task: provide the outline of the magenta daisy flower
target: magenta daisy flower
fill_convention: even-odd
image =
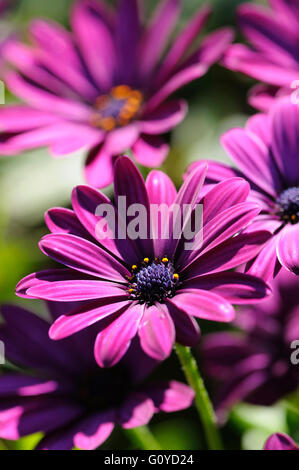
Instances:
[[[299,279],[283,269],[271,285],[273,295],[256,306],[239,309],[236,324],[240,332],[224,332],[207,335],[204,341],[202,350],[207,374],[216,380],[219,385],[215,402],[220,414],[240,401],[244,401],[258,405],[270,406],[289,393],[297,391],[299,384],[298,350],[299,327],[298,290],[299,286]]]
[[[266,280],[271,279],[279,270],[281,266],[299,275],[299,161],[298,157],[299,137],[299,107],[285,99],[279,101],[272,109],[269,115],[258,114],[249,119],[245,129],[239,128],[232,129],[223,135],[222,144],[239,168],[238,170],[216,162],[209,162],[208,179],[209,183],[218,182],[225,178],[236,176],[242,176],[249,181],[252,189],[250,199],[261,205],[261,212],[249,229],[254,230],[266,229],[270,231],[273,235],[254,261],[247,265],[247,271],[257,276],[261,276]],[[190,167],[190,171],[204,163],[201,161],[193,163]]]
[[[7,72],[5,79],[7,87],[26,104],[1,108],[0,125],[3,132],[1,136],[0,154],[10,155],[41,146],[48,146],[54,157],[61,157],[82,148],[88,150],[85,174],[88,183],[96,187],[104,187],[113,181],[113,157],[131,148],[138,163],[151,167],[160,166],[168,152],[168,146],[161,137],[182,121],[187,111],[185,100],[168,98],[181,87],[205,74],[210,65],[219,59],[232,39],[232,31],[226,28],[208,35],[194,52],[194,44],[210,13],[210,8],[201,8],[174,41],[164,57],[170,36],[180,15],[180,0],[163,0],[159,5],[148,25],[144,24],[137,0],[120,0],[116,11],[111,11],[103,2],[94,0],[81,0],[74,5],[71,16],[72,34],[53,22],[35,20],[30,29],[33,47],[11,40],[3,50],[4,57],[18,70]]]
[[[178,237],[173,231],[175,214],[167,220],[163,218],[154,219],[157,225],[149,224],[145,236],[134,239],[128,237],[104,238],[99,223],[105,219],[95,215],[99,206],[105,202],[107,210],[115,207],[104,195],[91,187],[81,186],[74,189],[72,197],[73,210],[58,208],[50,210],[46,215],[46,222],[52,233],[41,239],[40,247],[44,254],[65,265],[67,269],[54,269],[33,274],[23,279],[17,286],[18,295],[33,298],[60,301],[90,301],[82,307],[57,319],[50,330],[50,338],[62,339],[96,323],[99,331],[95,344],[95,356],[99,366],[111,366],[117,363],[126,352],[132,340],[138,333],[143,350],[155,359],[165,359],[171,352],[175,338],[182,344],[192,346],[197,344],[199,337],[199,329],[193,317],[223,322],[231,321],[235,314],[231,303],[242,303],[263,298],[267,293],[267,287],[264,282],[250,275],[229,271],[254,257],[269,237],[268,232],[262,231],[246,234],[239,234],[256,216],[260,210],[256,203],[246,202],[249,190],[249,184],[239,178],[232,178],[216,186],[200,201],[204,204],[203,227],[193,238],[193,250],[185,249],[182,227]],[[174,204],[180,208],[188,206],[195,209],[206,171],[201,168],[191,174],[178,193],[170,179],[162,172],[152,171],[145,182],[129,157],[120,157],[116,160],[114,185],[115,199],[126,196],[127,207],[140,203],[146,210],[145,225],[151,214],[151,204],[164,204],[167,208]],[[126,222],[121,215],[118,219],[118,233],[122,232]]]
[[[59,343],[51,341],[48,336],[48,322],[19,307],[7,305],[1,309],[6,323],[0,326],[0,339],[5,342],[7,359],[19,369],[7,370],[0,377],[0,438],[12,440],[41,431],[45,435],[36,448],[51,450],[69,450],[76,446],[85,450],[92,450],[99,446],[109,437],[116,423],[124,428],[132,428],[147,424],[155,413],[160,411],[171,412],[187,408],[192,404],[194,393],[189,387],[179,382],[148,383],[147,377],[158,364],[141,351],[137,340],[130,351],[115,368],[107,370],[100,369],[94,359],[91,345],[94,339],[94,330],[90,329]],[[52,321],[59,315],[66,314],[71,305],[66,304],[57,304],[49,302]]]
[[[267,440],[264,447],[264,450],[299,450],[299,447],[290,436],[287,435],[282,433],[275,433],[270,436]]]
[[[299,0],[269,0],[271,9],[260,5],[248,4],[241,5],[238,10],[238,18],[241,30],[251,46],[237,44],[232,46],[228,49],[224,59],[224,64],[229,68],[235,71],[239,71],[267,84],[255,87],[250,98],[251,104],[261,110],[267,110],[277,95],[291,93],[296,81],[298,89],[299,69]]]

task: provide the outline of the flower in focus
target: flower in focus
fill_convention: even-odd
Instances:
[[[40,247],[44,254],[64,265],[67,269],[54,269],[29,275],[17,285],[17,294],[25,297],[59,301],[90,301],[82,307],[58,318],[50,329],[50,338],[62,339],[98,322],[98,334],[95,344],[95,358],[100,366],[112,366],[122,358],[136,334],[140,337],[141,346],[146,353],[157,360],[165,359],[171,352],[175,339],[183,345],[192,346],[197,344],[199,337],[199,328],[193,317],[223,322],[231,321],[235,314],[232,303],[242,303],[264,298],[269,293],[266,284],[254,276],[229,271],[254,257],[268,238],[269,233],[261,231],[244,234],[240,233],[257,215],[259,208],[255,203],[245,202],[249,192],[249,184],[240,178],[232,178],[217,185],[200,201],[203,205],[203,227],[194,234],[191,251],[185,247],[184,228],[188,221],[183,219],[183,224],[177,224],[186,206],[190,208],[189,219],[192,219],[205,176],[206,169],[201,168],[194,171],[185,182],[178,193],[170,179],[163,172],[151,171],[145,184],[141,175],[131,160],[124,156],[118,158],[115,164],[114,192],[116,201],[125,196],[127,207],[134,207],[138,202],[145,210],[146,214],[141,223],[146,232],[135,239],[128,236],[104,237],[107,227],[98,223],[107,220],[98,214],[98,209],[103,203],[108,210],[118,211],[106,196],[91,187],[81,186],[74,189],[72,197],[73,210],[58,208],[50,210],[46,215],[46,223],[52,233],[41,239]],[[168,218],[160,216],[151,223],[151,207],[155,204],[169,209],[173,204],[180,208],[180,212],[171,212]],[[119,233],[135,220],[118,212],[117,229]],[[179,237],[175,234],[174,227],[180,225]]]
[[[210,184],[232,176],[240,176],[248,180],[251,186],[251,193],[250,200],[260,204],[261,212],[248,229],[253,230],[269,230],[273,235],[253,262],[247,265],[246,270],[253,275],[260,276],[267,281],[271,279],[279,270],[283,266],[294,273],[299,275],[299,161],[298,157],[299,139],[299,107],[286,100],[279,100],[272,108],[270,115],[258,114],[249,119],[245,128],[236,128],[229,131],[222,136],[222,143],[225,149],[233,159],[239,169],[230,168],[224,164],[209,161],[207,180]],[[189,171],[193,172],[195,167],[203,165],[207,162],[199,161],[190,165]]]
[[[299,365],[292,362],[292,354],[297,355],[292,343],[297,341],[299,337],[299,318],[298,297],[299,279],[283,269],[272,284],[273,295],[257,305],[252,307],[243,307],[238,313],[236,324],[240,332],[226,332],[211,334],[204,339],[202,350],[207,374],[220,382],[216,402],[220,415],[240,401],[244,401],[257,405],[270,406],[287,394],[297,390],[299,383]]]
[[[299,448],[293,440],[288,435],[281,433],[275,433],[277,434],[272,434],[267,440],[264,447],[264,450],[299,450]]]
[[[103,2],[92,0],[81,0],[74,5],[71,16],[72,34],[53,22],[35,20],[30,29],[33,46],[28,46],[14,40],[9,41],[3,49],[4,58],[15,67],[16,71],[8,71],[5,77],[6,86],[26,104],[1,108],[0,125],[3,131],[1,137],[0,154],[11,155],[42,146],[48,146],[54,157],[61,157],[83,148],[88,150],[85,174],[88,183],[96,187],[105,187],[113,181],[113,158],[131,147],[138,163],[151,167],[160,166],[168,152],[168,146],[161,137],[182,121],[186,113],[186,103],[180,99],[169,99],[170,95],[186,84],[204,75],[211,64],[219,59],[232,39],[231,29],[225,28],[208,35],[195,51],[191,51],[210,13],[210,8],[203,7],[174,41],[163,59],[162,58],[180,14],[180,0],[165,0],[160,3],[149,24],[144,26],[137,0],[120,0],[116,11],[111,11]]]
[[[76,446],[85,450],[92,450],[99,446],[110,436],[116,422],[124,428],[132,428],[147,424],[155,413],[162,411],[169,412],[181,410],[189,407],[193,400],[194,393],[189,387],[179,382],[173,381],[154,384],[142,383],[158,363],[144,354],[137,343],[114,369],[100,369],[94,359],[91,346],[95,333],[90,329],[59,343],[51,341],[48,336],[49,323],[32,313],[15,306],[3,306],[2,311],[5,322],[0,328],[0,339],[6,344],[6,356],[18,369],[6,370],[0,377],[0,438],[12,440],[41,431],[45,435],[36,448],[51,450],[69,450]],[[49,303],[52,319],[68,311],[70,305]]]
[[[297,83],[298,89],[299,71],[299,0],[270,0],[271,9],[260,5],[252,4],[244,4],[239,7],[238,14],[239,24],[242,32],[250,44],[250,47],[240,44],[235,44],[228,49],[223,63],[231,70],[239,71],[267,84],[255,86],[249,100],[253,106],[263,111],[268,110],[276,96],[293,93],[292,87]]]

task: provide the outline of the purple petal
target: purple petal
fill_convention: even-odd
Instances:
[[[162,134],[168,132],[178,125],[185,117],[187,112],[187,103],[183,100],[174,100],[163,103],[151,113],[146,113],[140,122],[141,130],[143,133],[153,135],[158,134]]]
[[[210,251],[207,251],[204,255],[200,256],[192,263],[187,268],[188,278],[204,274],[223,271],[237,267],[248,261],[256,256],[271,236],[270,232],[262,231],[246,234],[241,234],[227,240]]]
[[[124,428],[127,429],[133,428],[145,425],[149,422],[155,412],[155,407],[153,402],[150,397],[143,393],[138,393],[134,392],[125,401],[122,406],[119,412],[118,419],[119,424]]]
[[[259,206],[254,203],[245,202],[232,206],[220,213],[214,218],[204,225],[202,229],[196,234],[192,243],[192,250],[184,250],[181,255],[178,262],[185,266],[214,248],[220,245],[227,240],[237,234],[249,225],[252,220],[259,214],[260,210]]]
[[[293,226],[287,226],[281,233],[278,240],[277,251],[277,255],[280,262],[284,267],[295,274],[299,275],[299,228],[298,224]]]
[[[221,142],[225,149],[234,160],[245,175],[264,191],[275,198],[277,197],[277,193],[282,190],[283,182],[270,152],[262,142],[252,138],[244,129],[232,129],[222,136]]]
[[[80,223],[74,212],[69,209],[61,208],[53,208],[47,211],[45,215],[45,221],[49,230],[53,233],[68,233],[77,236],[89,239],[90,238],[88,233],[84,226]]]
[[[288,435],[280,433],[275,433],[277,434],[272,434],[267,440],[264,446],[264,450],[295,450],[299,450],[299,448],[293,440]]]
[[[140,164],[147,167],[160,167],[166,158],[169,152],[169,146],[160,136],[154,135],[141,135],[135,143],[132,148],[133,153],[136,161]]]
[[[3,132],[10,132],[12,133],[29,130],[50,125],[60,120],[58,116],[49,112],[37,110],[28,106],[22,105],[11,105],[6,107],[2,106],[1,108],[0,121],[0,127]],[[24,119],[24,115],[26,115],[26,119]]]
[[[279,64],[274,63],[272,59],[267,60],[263,54],[250,50],[247,46],[239,44],[235,44],[227,50],[224,60],[224,65],[231,70],[238,71],[257,79],[258,80],[278,86],[284,86],[288,88],[290,84],[298,77],[298,72],[297,68],[284,67]]]
[[[270,288],[260,279],[254,276],[233,272],[229,272],[225,273],[216,273],[197,277],[184,282],[184,288],[197,288],[211,291],[226,299],[230,304],[243,304],[256,303],[258,299],[263,299],[272,292]]]
[[[109,185],[113,182],[113,162],[112,155],[106,151],[105,147],[103,144],[95,147],[91,149],[87,157],[84,170],[85,178],[88,184],[96,188],[103,188]]]
[[[149,197],[149,201],[151,205],[161,206],[163,204],[169,207],[173,204],[177,196],[177,192],[173,183],[165,173],[160,171],[151,171],[146,181],[146,186]],[[164,225],[165,223],[162,212],[155,217],[152,215],[151,219],[152,225],[152,235],[154,239],[155,256],[159,257],[164,255],[163,251],[164,249],[165,241],[161,239],[165,229]]]
[[[139,65],[143,77],[147,77],[151,74],[166,46],[172,31],[176,23],[180,13],[180,0],[165,0],[159,4],[155,12],[150,24],[147,29],[142,40],[142,44],[140,52]]]
[[[69,280],[65,281],[52,282],[45,284],[37,285],[28,289],[27,293],[29,297],[52,301],[73,302],[86,300],[99,299],[105,297],[110,297],[112,298],[126,296],[126,292],[119,287],[121,286],[106,281],[88,280]]]
[[[40,399],[39,407],[26,411],[22,415],[0,423],[0,436],[5,439],[14,440],[18,439],[22,436],[33,434],[37,432],[50,432],[62,426],[66,425],[75,419],[79,417],[82,412],[82,408],[67,402],[49,400],[42,402]]]
[[[127,150],[131,148],[138,138],[140,130],[139,127],[139,123],[134,122],[134,123],[116,129],[108,133],[106,138],[104,150],[112,155],[116,155],[123,154]]]
[[[162,65],[157,75],[156,82],[160,83],[164,81],[173,71],[179,63],[181,59],[185,56],[185,54],[192,45],[201,31],[211,13],[211,8],[205,4],[195,15],[191,20],[185,27],[175,40],[169,52],[164,60]]]
[[[177,292],[177,293],[173,298],[168,300],[168,302],[172,303],[178,308],[184,311],[189,315],[208,320],[223,322],[231,322],[235,316],[235,312],[231,304],[221,296],[212,292],[198,289],[184,288]]]
[[[246,272],[254,276],[259,277],[266,282],[272,280],[279,270],[281,266],[277,258],[277,253],[278,235],[275,235],[269,240],[263,248],[258,254],[246,267]]]
[[[126,196],[126,202],[127,208],[130,206],[135,204],[142,205],[146,212],[144,221],[146,234],[145,238],[138,237],[135,241],[135,243],[143,257],[151,258],[153,251],[153,241],[150,236],[150,213],[148,196],[143,178],[138,170],[129,157],[123,157],[118,158],[115,164],[114,181],[114,187],[115,197],[118,202],[120,196]],[[127,218],[129,222],[133,219],[134,221],[134,216]]]
[[[113,231],[113,227],[111,227],[110,232],[108,227],[105,228],[105,235],[98,223],[104,218],[97,214],[97,209],[104,204],[107,208],[109,205],[115,216],[115,221],[118,225],[118,232],[121,228],[126,229],[125,222],[120,219],[121,216],[111,202],[105,195],[90,187],[84,186],[78,186],[73,190],[72,197],[72,204],[78,218],[82,224],[95,239],[111,253],[120,258],[125,258],[127,263],[134,264],[140,256],[137,248],[134,243],[129,239],[115,239],[117,233]]]
[[[106,22],[102,10],[98,6],[96,2],[84,1],[76,3],[72,13],[72,26],[77,38],[79,46],[90,72],[100,89],[108,90],[111,86],[116,66],[116,54],[113,36],[108,24]]]
[[[138,331],[140,339],[141,346],[148,355],[158,360],[163,360],[171,354],[171,353],[175,338],[175,330],[173,322],[167,310],[160,305],[145,307],[141,323]]]
[[[179,70],[174,73],[166,82],[163,86],[159,87],[156,93],[152,96],[147,105],[149,110],[153,110],[165,100],[170,95],[183,86],[200,77],[206,73],[211,64],[220,59],[233,37],[232,31],[228,27],[211,34],[206,37],[195,54],[194,54],[183,63]]]
[[[238,11],[239,23],[244,34],[257,50],[261,50],[269,56],[275,56],[274,62],[284,63],[286,67],[296,66],[297,44],[298,35],[292,31],[289,27],[280,20],[280,18],[273,15],[269,15],[269,10],[255,5],[247,5],[245,4],[240,7]]]
[[[121,83],[132,83],[138,70],[137,65],[137,56],[141,30],[139,4],[139,0],[120,0],[117,7],[116,30],[117,60],[117,80]]]
[[[150,395],[153,400],[156,407],[160,410],[166,412],[174,412],[182,410],[190,407],[194,399],[195,394],[193,390],[188,386],[180,382],[175,381],[171,381],[162,386],[158,386],[150,391]]]
[[[273,128],[273,135],[272,148],[276,162],[289,187],[298,185],[299,175],[298,148],[299,146],[299,107],[291,102],[289,98],[279,101],[278,104],[273,107],[272,122]]]
[[[92,276],[100,277],[112,281],[125,282],[125,276],[130,275],[129,271],[111,255],[96,245],[82,238],[67,234],[49,234],[42,238],[39,245],[42,252],[56,261],[76,270]]]
[[[65,338],[74,334],[113,314],[121,313],[130,303],[124,299],[118,298],[115,299],[103,298],[95,302],[86,304],[82,307],[77,308],[73,311],[61,316],[54,322],[49,331],[50,338],[54,340],[59,340]]]
[[[22,375],[19,373],[10,373],[0,377],[0,397],[19,396],[32,396],[45,394],[53,392],[58,388],[57,382],[44,380],[35,378],[28,375]]]
[[[175,328],[176,332],[176,341],[183,345],[194,347],[198,345],[200,338],[200,330],[197,322],[190,316],[184,311],[178,308],[174,304],[170,302],[166,302],[169,313],[174,323]]]
[[[78,432],[74,436],[74,445],[80,449],[85,450],[94,450],[102,444],[110,435],[114,428],[115,413],[111,411],[102,411],[84,419],[78,425]]]
[[[88,276],[69,269],[52,269],[30,274],[25,277],[17,284],[16,289],[16,293],[19,297],[30,298],[28,294],[28,290],[33,287],[38,286],[45,284],[47,285],[52,282],[65,281],[81,280],[85,279],[89,279]]]
[[[106,328],[99,333],[96,339],[94,350],[95,358],[100,367],[111,367],[118,363],[125,354],[129,347],[132,339],[137,333],[142,314],[142,307],[139,305],[132,305]]]

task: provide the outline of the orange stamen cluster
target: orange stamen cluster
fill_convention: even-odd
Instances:
[[[95,111],[91,118],[91,123],[93,126],[101,128],[107,132],[112,130],[117,127],[121,127],[130,123],[140,110],[143,100],[143,94],[138,90],[132,89],[127,85],[120,85],[111,89],[109,94],[103,95],[98,97],[95,104]]]

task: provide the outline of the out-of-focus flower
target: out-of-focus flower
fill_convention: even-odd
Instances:
[[[252,404],[270,406],[287,394],[297,389],[299,385],[299,365],[296,361],[292,361],[292,354],[296,353],[293,348],[293,342],[299,340],[299,318],[298,297],[299,279],[283,269],[271,286],[273,290],[273,296],[255,306],[243,308],[238,313],[236,324],[241,332],[227,332],[211,334],[204,339],[202,351],[206,370],[208,375],[220,381],[220,386],[215,400],[220,414],[240,401],[246,401]]]
[[[260,209],[255,203],[245,202],[249,192],[249,184],[240,178],[232,178],[218,185],[205,196],[202,202],[204,206],[203,222],[193,235],[192,250],[185,246],[185,227],[191,224],[206,171],[205,167],[195,170],[185,182],[178,193],[170,179],[162,172],[152,171],[145,182],[129,157],[118,157],[115,166],[114,192],[117,208],[102,194],[91,187],[81,186],[74,189],[72,199],[73,211],[60,208],[50,210],[46,216],[46,222],[52,233],[41,239],[40,247],[44,254],[65,265],[67,269],[55,269],[30,275],[22,280],[17,287],[18,296],[59,301],[91,301],[79,309],[59,318],[50,329],[51,339],[62,339],[97,322],[99,332],[95,344],[95,356],[99,366],[111,366],[118,362],[128,349],[131,340],[138,332],[143,350],[154,358],[162,360],[170,354],[175,338],[183,345],[195,346],[199,338],[199,330],[193,316],[214,321],[229,322],[234,318],[235,313],[232,305],[264,298],[268,292],[266,284],[256,277],[229,271],[255,256],[270,235],[266,231],[244,234],[239,234],[256,216]],[[138,222],[144,231],[134,239],[128,235],[129,224],[136,223],[132,216],[120,212],[119,199],[126,196],[126,208],[134,208],[138,202],[146,212]],[[106,203],[106,210],[117,213],[115,236],[106,236],[108,226],[100,223],[107,220],[100,216],[97,208]],[[166,209],[166,216],[153,217],[152,206],[163,204]],[[173,203],[180,211],[169,210]],[[187,216],[184,210],[186,206],[189,210]]]
[[[264,111],[267,110],[276,97],[286,93],[292,93],[297,80],[298,89],[299,71],[299,0],[269,0],[272,9],[260,5],[244,4],[239,7],[238,14],[239,23],[243,34],[250,43],[250,47],[239,44],[233,45],[228,49],[224,59],[224,64],[232,70],[242,72],[268,85],[255,87],[249,101],[253,106]]]
[[[255,260],[247,266],[247,271],[254,275],[263,277],[266,281],[272,278],[282,266],[299,275],[299,161],[298,157],[299,139],[299,107],[291,103],[287,99],[279,100],[272,108],[270,115],[258,114],[249,119],[245,128],[236,128],[229,131],[222,136],[222,144],[237,165],[240,171],[217,162],[208,162],[209,166],[207,180],[210,184],[232,176],[242,176],[249,181],[252,189],[250,199],[261,205],[261,213],[250,226],[248,230],[270,230],[272,236]],[[207,165],[203,160],[194,163],[189,167],[189,171],[193,171],[198,166]]]
[[[6,13],[8,9],[14,6],[14,5],[18,3],[17,0],[0,0],[0,14],[1,16]]]
[[[299,450],[299,446],[297,446],[295,442],[288,435],[281,433],[275,433],[270,436],[267,440],[264,446],[264,450]]]
[[[171,412],[187,408],[192,404],[194,392],[184,384],[175,381],[153,384],[144,384],[145,380],[158,363],[144,354],[137,341],[129,352],[115,368],[107,370],[100,369],[94,359],[91,346],[94,339],[94,330],[90,329],[58,343],[50,340],[48,336],[48,322],[21,308],[14,306],[3,306],[2,311],[5,322],[0,328],[0,339],[5,343],[7,359],[20,368],[18,370],[6,371],[0,377],[0,437],[9,440],[16,440],[20,437],[39,432],[44,433],[44,437],[38,445],[37,449],[60,450],[69,450],[75,446],[85,450],[92,450],[101,445],[110,435],[116,422],[124,428],[132,428],[147,424],[155,413],[160,411]],[[62,314],[66,314],[71,305],[48,303],[53,321]]]
[[[49,146],[54,157],[61,157],[83,148],[89,151],[84,174],[89,184],[102,188],[113,181],[113,158],[131,147],[137,161],[144,166],[159,167],[168,152],[168,145],[160,137],[182,121],[187,111],[185,100],[177,99],[169,100],[169,96],[183,86],[205,74],[210,65],[219,59],[232,39],[232,30],[225,28],[208,35],[194,52],[194,44],[210,13],[210,8],[203,7],[173,42],[166,56],[161,59],[180,13],[180,0],[165,0],[160,3],[149,25],[144,26],[137,0],[120,0],[116,11],[110,11],[102,1],[82,0],[75,4],[71,16],[72,34],[58,25],[40,20],[35,20],[29,31],[34,45],[30,47],[16,41],[10,41],[3,50],[3,55],[18,71],[8,71],[5,78],[6,86],[27,104],[1,108],[0,123],[2,131],[0,147],[0,154],[10,155],[41,146]]]

